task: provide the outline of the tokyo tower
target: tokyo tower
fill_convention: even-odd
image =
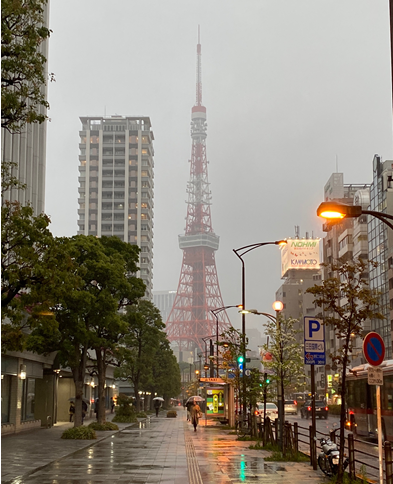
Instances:
[[[192,107],[191,118],[191,131],[192,145],[190,165],[190,177],[187,187],[188,199],[185,234],[179,237],[179,246],[183,251],[183,258],[179,282],[176,296],[166,324],[167,337],[171,342],[175,342],[179,347],[179,353],[183,350],[194,350],[198,348],[203,351],[203,344],[202,338],[216,334],[216,320],[209,311],[224,306],[219,285],[215,261],[215,252],[219,246],[219,237],[213,232],[211,217],[211,195],[208,179],[206,148],[207,127],[206,120],[206,109],[202,104],[201,59],[201,48],[199,30],[198,26],[197,63],[196,104]],[[230,327],[230,322],[226,312],[222,311],[218,315],[219,334]]]

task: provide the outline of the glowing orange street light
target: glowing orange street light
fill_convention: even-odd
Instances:
[[[360,205],[349,205],[342,203],[334,201],[329,201],[327,202],[322,202],[319,206],[317,210],[317,215],[324,218],[334,221],[334,220],[338,221],[346,217],[352,218],[361,216],[363,214],[374,216],[393,229],[393,224],[387,220],[393,220],[393,216],[389,214],[381,212],[368,210],[364,210]]]

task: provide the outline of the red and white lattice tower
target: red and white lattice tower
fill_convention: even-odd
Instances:
[[[179,283],[174,303],[166,324],[167,338],[179,346],[179,351],[198,348],[204,351],[203,337],[216,335],[216,320],[209,311],[224,306],[219,285],[215,261],[215,252],[219,246],[219,238],[213,231],[211,219],[211,194],[208,181],[206,150],[206,109],[202,104],[201,59],[201,46],[198,28],[196,104],[192,107],[191,124],[192,151],[191,155],[190,178],[187,188],[188,200],[185,234],[179,237],[179,245],[183,252],[183,259]],[[230,327],[230,323],[226,311],[218,313],[219,334]]]

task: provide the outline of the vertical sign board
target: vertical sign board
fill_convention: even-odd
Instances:
[[[309,317],[304,317],[304,364],[313,365],[326,365],[325,348],[325,334],[323,322],[322,320]]]
[[[375,332],[370,332],[365,336],[363,343],[363,352],[366,359],[371,366],[368,370],[368,384],[372,385],[376,384],[377,415],[378,437],[379,461],[379,470],[380,484],[383,484],[383,473],[382,450],[382,430],[381,407],[380,387],[383,383],[383,378],[382,369],[376,368],[384,361],[385,353],[385,345],[381,336]]]

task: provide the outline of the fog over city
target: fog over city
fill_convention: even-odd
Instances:
[[[316,215],[316,208],[323,199],[323,187],[333,172],[344,172],[344,184],[372,183],[372,157],[378,153],[384,160],[392,158],[392,116],[389,11],[389,0],[199,0],[151,0],[147,2],[131,0],[51,1],[50,18],[49,71],[55,73],[57,80],[49,85],[50,119],[47,146],[46,212],[52,219],[51,229],[55,236],[71,236],[77,233],[79,140],[80,116],[141,115],[150,117],[155,140],[154,263],[154,290],[177,290],[183,254],[178,246],[178,235],[184,233],[191,152],[190,121],[196,93],[196,47],[199,24],[201,33],[203,104],[207,110],[207,142],[208,173],[212,196],[212,219],[214,231],[220,238],[220,247],[216,254],[216,263],[224,305],[235,305],[241,303],[241,263],[232,250],[245,245],[295,236],[295,226],[300,226],[300,236],[323,237],[322,222]],[[279,248],[267,245],[246,255],[247,307],[272,313],[271,305],[281,281]],[[261,329],[263,318],[249,314],[246,325]],[[234,327],[240,327],[242,317],[232,308],[228,313]]]

